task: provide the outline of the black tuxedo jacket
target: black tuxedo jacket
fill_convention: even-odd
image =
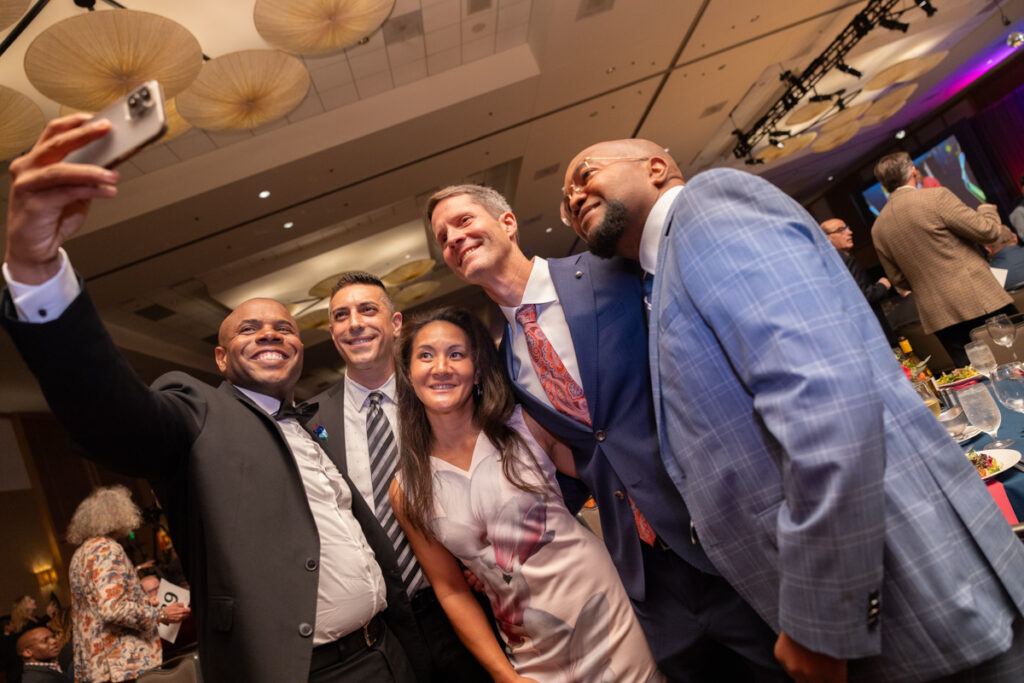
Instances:
[[[130,475],[146,477],[158,493],[193,591],[203,677],[210,681],[239,680],[272,683],[306,680],[309,671],[318,584],[319,538],[297,467],[276,421],[227,382],[215,388],[178,371],[162,376],[150,387],[144,386],[115,347],[84,290],[57,320],[42,324],[20,323],[7,290],[0,302],[0,319],[40,384],[52,410],[90,459]],[[402,642],[417,673],[428,670],[408,600],[403,590],[391,544],[350,481],[355,515],[377,557],[387,583],[387,624]]]

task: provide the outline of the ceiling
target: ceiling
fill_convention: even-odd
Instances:
[[[794,0],[784,3],[717,0],[397,0],[388,21],[363,44],[332,55],[303,58],[312,79],[308,94],[288,116],[253,130],[230,132],[191,131],[145,150],[120,167],[123,180],[117,199],[94,203],[87,225],[67,248],[116,340],[144,378],[175,366],[212,378],[214,334],[227,309],[251,295],[271,295],[293,304],[297,314],[327,305],[307,296],[312,284],[345,269],[366,269],[381,275],[415,259],[436,258],[440,264],[421,279],[438,282],[431,294],[408,307],[441,301],[480,306],[485,298],[450,275],[419,219],[425,197],[443,185],[466,181],[490,184],[507,194],[520,221],[520,244],[531,254],[562,257],[576,248],[572,232],[560,224],[557,205],[566,162],[579,150],[597,140],[641,136],[667,146],[688,176],[712,166],[733,166],[763,175],[800,200],[808,199],[907,123],[941,105],[968,81],[1012,54],[1003,46],[1007,32],[1024,28],[1024,0],[1004,0],[1001,9],[1014,25],[1005,28],[995,3],[975,0],[932,0],[938,12],[930,18],[905,0],[907,34],[875,28],[845,58],[865,75],[860,79],[834,70],[819,83],[818,92],[854,91],[882,69],[903,59],[948,49],[949,56],[920,79],[910,103],[889,120],[861,129],[851,141],[825,154],[808,149],[767,165],[748,166],[733,156],[734,128],[748,129],[782,94],[781,72],[802,72],[867,3],[863,1]],[[190,30],[210,58],[241,49],[269,48],[253,27],[253,1],[122,0],[122,4],[172,18]],[[68,0],[53,0],[0,59],[0,83],[32,98],[50,119],[60,107],[34,90],[21,67],[25,51],[39,33],[60,19],[85,11]],[[0,414],[44,409],[46,404],[4,334],[0,338]],[[303,331],[308,356],[299,394],[310,395],[338,378],[341,364],[324,330]],[[852,105],[887,93],[873,90],[848,99]],[[7,173],[0,182],[0,207],[6,215]]]

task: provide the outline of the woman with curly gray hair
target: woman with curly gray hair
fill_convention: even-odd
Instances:
[[[162,652],[156,624],[179,622],[191,611],[177,602],[160,608],[150,604],[131,561],[116,539],[124,537],[141,524],[141,513],[124,486],[98,487],[79,505],[72,517],[67,533],[68,542],[79,545],[71,561],[69,575],[72,599],[75,680],[92,682],[107,681],[114,682],[133,681],[144,671],[161,664]]]

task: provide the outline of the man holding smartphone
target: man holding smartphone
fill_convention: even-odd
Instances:
[[[142,384],[113,344],[60,246],[82,227],[91,200],[115,197],[119,174],[95,165],[62,163],[66,154],[108,134],[111,122],[75,115],[51,121],[31,151],[12,162],[4,275],[9,285],[0,299],[0,319],[42,387],[53,412],[92,459],[125,473],[148,478],[164,504],[193,591],[203,677],[211,681],[412,682],[426,670],[424,648],[403,588],[390,541],[351,482],[303,427],[304,412],[293,405],[294,388],[302,369],[303,350],[296,323],[279,302],[257,298],[241,304],[221,325],[214,357],[227,382],[215,388],[177,371],[163,376],[149,388]]]

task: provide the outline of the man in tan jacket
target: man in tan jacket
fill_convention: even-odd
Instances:
[[[970,330],[984,323],[986,318],[1000,313],[1017,314],[1011,298],[993,276],[985,259],[974,245],[993,243],[999,238],[1000,220],[995,205],[983,204],[975,211],[966,206],[948,189],[941,187],[918,189],[921,176],[908,154],[902,152],[884,156],[875,166],[874,174],[891,196],[872,227],[872,239],[888,278],[894,286],[914,291],[924,333],[935,334],[958,367],[968,363],[963,346],[970,341]]]

